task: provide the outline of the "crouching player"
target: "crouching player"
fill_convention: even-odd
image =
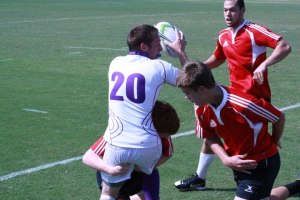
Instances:
[[[162,155],[156,164],[156,168],[157,167],[164,163],[172,156],[173,152],[173,148],[172,141],[170,135],[176,134],[180,126],[180,121],[175,109],[169,104],[165,102],[157,101],[152,111],[152,117],[153,125],[159,134],[162,142]],[[119,192],[117,200],[127,200],[131,199],[138,200],[158,200],[159,198],[160,179],[158,170],[155,168],[152,173],[148,175],[142,172],[137,169],[135,169],[131,175],[131,179],[127,180],[122,186]],[[122,164],[114,166],[107,165],[102,159],[105,151],[106,142],[102,136],[97,142],[93,144],[90,148],[84,155],[82,160],[84,164],[92,168],[97,170],[97,181],[101,190],[101,183],[102,183],[100,171],[104,171],[112,175],[119,175],[127,172],[129,168],[126,164]]]

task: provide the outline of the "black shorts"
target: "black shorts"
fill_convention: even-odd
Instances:
[[[143,173],[134,170],[131,175],[131,178],[125,181],[121,188],[120,187],[119,196],[117,199],[119,198],[126,199],[130,199],[129,196],[131,196],[138,193],[138,192],[142,191],[142,179]],[[102,185],[101,172],[97,171],[96,173],[96,177],[98,185],[101,191],[102,188],[101,183]]]
[[[256,169],[250,170],[251,174],[244,173],[233,170],[234,175],[234,179],[237,184],[236,196],[244,199],[251,200],[256,200],[265,198],[270,196],[271,191],[276,177],[279,171],[280,167],[280,157],[278,153],[277,154],[269,158],[260,161]]]
[[[131,196],[138,193],[138,192],[142,191],[142,178],[144,173],[140,172],[134,170],[131,175],[131,178],[125,181],[125,182],[122,186],[119,192],[120,195],[125,196]]]

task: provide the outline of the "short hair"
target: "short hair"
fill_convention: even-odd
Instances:
[[[237,5],[238,5],[240,9],[245,8],[245,5],[244,0],[237,0]]]
[[[245,5],[244,0],[236,0],[237,4],[240,9],[245,8]],[[229,0],[225,0],[223,1],[227,1]]]
[[[187,63],[186,63],[183,68],[179,71],[179,74],[176,81],[176,85],[179,87],[188,87],[194,90],[196,90],[201,86],[203,86],[210,89],[214,87],[216,83],[215,82],[213,75],[209,67],[205,64],[199,61],[192,61]]]
[[[164,101],[156,101],[152,111],[152,118],[153,124],[158,133],[168,133],[171,135],[176,134],[180,127],[180,120],[175,109],[168,103]]]
[[[127,40],[127,44],[129,48],[130,51],[135,50],[140,50],[140,45],[143,43],[151,47],[151,43],[152,43],[154,37],[153,36],[157,34],[158,34],[158,29],[153,26],[145,24],[141,24],[143,25],[138,25],[133,28],[128,34]]]

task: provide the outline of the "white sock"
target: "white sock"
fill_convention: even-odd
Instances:
[[[206,176],[209,168],[213,161],[215,157],[215,154],[206,154],[201,152],[200,154],[199,163],[197,169],[197,174],[199,178],[206,179]]]

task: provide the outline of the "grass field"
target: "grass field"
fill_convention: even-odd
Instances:
[[[171,21],[184,32],[188,41],[187,52],[190,58],[201,60],[205,59],[213,52],[218,31],[224,27],[222,0],[151,0],[116,0],[112,1],[92,0],[0,0],[0,155],[0,199],[10,200],[29,199],[27,200],[56,199],[68,200],[99,199],[93,170],[86,167],[80,162],[80,157],[105,130],[107,122],[107,72],[110,61],[116,56],[126,54],[126,34],[134,25],[143,23],[154,24],[160,21]],[[300,107],[300,78],[300,43],[299,39],[300,29],[300,0],[247,0],[245,18],[265,25],[284,36],[292,45],[293,51],[285,60],[270,68],[269,73],[272,91],[272,101],[279,109],[297,105],[285,111],[286,117],[286,124],[281,151],[282,166],[275,185],[283,184],[294,180],[296,174],[300,172]],[[176,180],[189,176],[196,170],[201,142],[193,135],[178,137],[173,140],[175,151],[173,158],[159,169],[161,176],[161,200],[186,199],[233,199],[235,187],[230,169],[225,168],[217,158],[209,172],[207,183],[208,190],[204,192],[178,192],[173,185]],[[194,130],[194,117],[192,104],[184,99],[183,95],[177,88],[165,87],[160,98],[169,102],[177,109],[181,120],[180,133]],[[218,82],[227,85],[229,80],[226,65],[212,71]],[[49,168],[21,175],[19,171],[48,165]],[[49,164],[64,160],[75,157],[75,161],[51,167]],[[179,66],[179,60],[163,57],[165,59]],[[19,175],[8,179],[6,175]]]

